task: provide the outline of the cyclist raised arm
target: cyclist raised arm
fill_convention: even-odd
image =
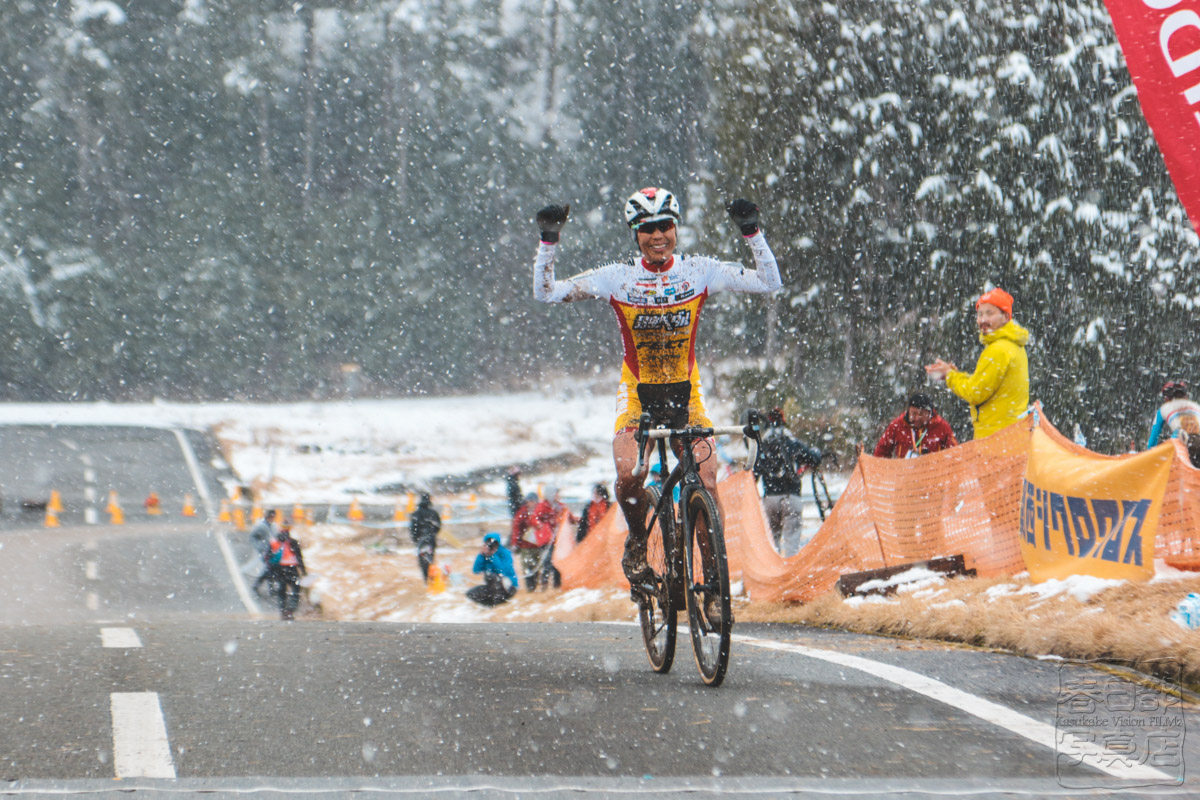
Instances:
[[[638,453],[634,437],[642,411],[651,413],[654,424],[673,427],[712,426],[705,411],[694,347],[700,310],[709,295],[721,291],[768,293],[782,288],[777,262],[760,229],[758,207],[748,200],[736,199],[725,207],[751,248],[756,269],[748,269],[741,263],[675,253],[680,207],[675,195],[665,189],[648,187],[632,194],[625,203],[625,218],[642,256],[611,263],[566,280],[556,280],[554,270],[558,238],[569,216],[569,206],[547,206],[536,214],[542,239],[534,265],[534,297],[547,304],[593,298],[609,301],[616,314],[624,348],[613,449],[617,476],[615,491],[629,528],[622,565],[631,582],[647,572],[642,477],[633,475]],[[701,481],[715,498],[717,460],[711,457],[712,441],[698,441],[695,446]]]

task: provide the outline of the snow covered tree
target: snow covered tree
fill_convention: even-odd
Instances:
[[[924,379],[921,365],[940,353],[969,369],[979,348],[973,337],[973,301],[988,285],[1002,285],[1017,297],[1016,316],[1035,336],[1030,351],[1034,393],[1054,420],[1080,423],[1106,446],[1120,446],[1139,434],[1163,374],[1186,374],[1200,362],[1181,331],[1196,293],[1196,243],[1140,112],[1102,2],[1062,5],[1041,0],[1011,4],[925,0],[921,2],[751,3],[747,15],[724,15],[714,22],[722,63],[734,65],[718,82],[723,175],[753,174],[774,225],[770,230],[783,258],[788,293],[780,317],[788,336],[778,366],[805,397],[834,396],[844,406],[865,408],[868,419],[885,420]],[[960,402],[942,394],[940,402],[965,427]]]

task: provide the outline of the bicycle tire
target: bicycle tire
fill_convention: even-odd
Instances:
[[[676,648],[678,607],[671,591],[673,570],[667,555],[674,552],[674,523],[673,514],[667,517],[658,519],[648,533],[647,550],[647,562],[655,574],[658,591],[652,595],[641,593],[638,601],[639,617],[644,645],[652,668],[656,673],[665,674],[671,669]],[[647,507],[647,524],[651,520],[658,505],[660,493],[656,487],[645,487],[644,496]]]
[[[685,593],[691,639],[697,667],[705,684],[711,687],[720,686],[725,676],[729,661],[733,620],[728,570],[724,542],[722,521],[715,502],[707,491],[703,489],[692,492],[688,499],[688,528],[685,532],[688,566],[683,577],[687,584]],[[717,601],[721,617],[714,623],[705,611],[705,603],[711,597]],[[702,579],[704,583],[697,583],[696,578]]]

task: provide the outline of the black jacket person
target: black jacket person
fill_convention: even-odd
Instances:
[[[410,521],[410,537],[417,548],[418,565],[424,579],[428,581],[428,570],[434,559],[438,533],[441,527],[441,518],[437,511],[432,507],[432,501],[429,493],[423,493]]]

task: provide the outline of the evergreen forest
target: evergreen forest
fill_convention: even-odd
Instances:
[[[7,0],[0,5],[0,268],[0,397],[9,400],[275,400],[345,396],[353,363],[353,391],[376,396],[536,389],[551,375],[595,376],[616,366],[621,346],[610,308],[601,302],[539,307],[530,296],[536,208],[554,201],[573,206],[559,252],[560,277],[635,253],[620,213],[625,196],[647,184],[672,188],[684,204],[681,248],[749,262],[749,252],[722,208],[734,196],[755,199],[782,269],[785,289],[771,299],[718,296],[707,307],[698,345],[702,360],[735,365],[714,389],[859,437],[900,411],[912,390],[930,390],[921,366],[939,355],[970,368],[980,347],[974,332],[973,298],[996,284],[1015,295],[1017,320],[1031,331],[1032,394],[1061,429],[1079,423],[1094,449],[1118,451],[1143,438],[1165,378],[1200,381],[1200,354],[1192,326],[1200,296],[1199,247],[1144,119],[1102,0],[691,0],[638,4],[607,0],[155,0]],[[963,405],[940,389],[934,394],[960,435],[970,432]]]

